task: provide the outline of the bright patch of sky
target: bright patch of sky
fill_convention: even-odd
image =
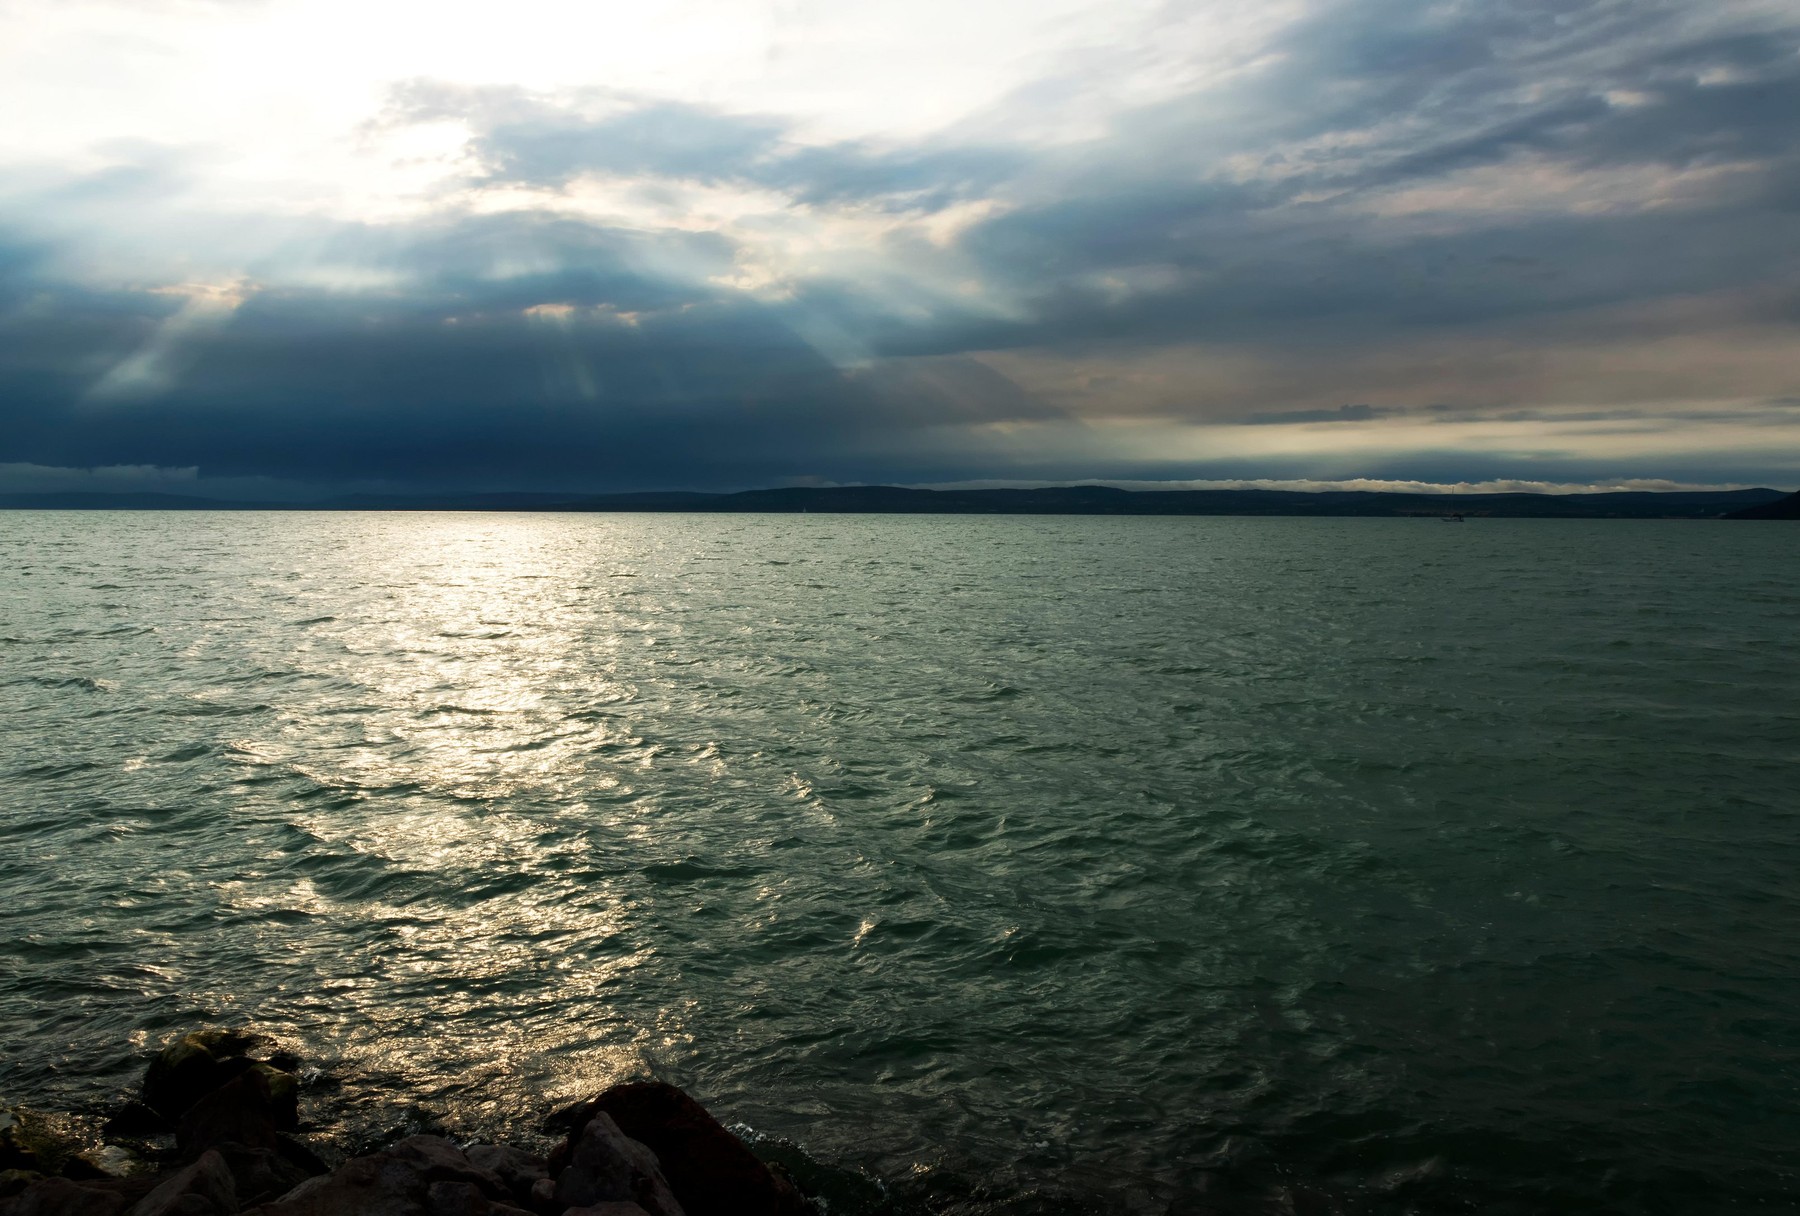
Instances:
[[[1127,0],[1099,6],[1084,0],[866,0],[857,4],[688,0],[653,5],[582,0],[516,0],[503,6],[464,0],[64,0],[0,6],[0,95],[16,120],[0,131],[0,156],[15,163],[104,167],[138,141],[191,150],[206,161],[205,190],[219,202],[381,217],[461,168],[468,131],[454,121],[397,130],[371,129],[397,83],[419,80],[470,86],[507,86],[544,94],[598,87],[621,96],[670,99],[723,111],[781,116],[795,140],[913,139],[970,123],[969,135],[1053,141],[1093,135],[1112,111],[1165,98],[1254,61],[1258,45],[1297,5],[1215,6],[1171,25],[1163,0]],[[1003,133],[980,124],[984,112],[1039,81],[1084,78],[1079,106],[1050,105]]]

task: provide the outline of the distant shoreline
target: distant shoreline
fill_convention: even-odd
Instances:
[[[760,513],[1197,516],[1555,518],[1800,518],[1800,495],[1767,488],[1720,491],[1627,491],[1566,494],[1524,493],[1434,494],[1367,491],[1210,490],[1134,491],[1104,486],[1082,485],[1033,489],[926,490],[891,486],[803,487],[752,490],[733,493],[658,492],[594,495],[515,493],[404,495],[353,495],[312,502],[235,501],[164,493],[0,493],[0,510],[451,511],[695,513]]]

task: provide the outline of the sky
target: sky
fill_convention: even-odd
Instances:
[[[1800,485],[1800,9],[1790,0],[1189,0],[689,0],[628,4],[582,0],[0,0],[0,491],[107,489],[296,498],[350,491],[727,489],[804,484],[1462,485],[1546,488]]]

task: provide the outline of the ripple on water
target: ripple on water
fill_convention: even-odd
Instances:
[[[1,530],[0,594],[9,606],[0,699],[0,1039],[44,1049],[0,1059],[8,1098],[52,1106],[100,1100],[131,1081],[131,1039],[211,1019],[250,1019],[347,1077],[342,1119],[373,1138],[371,1085],[408,1084],[454,1126],[526,1129],[545,1102],[646,1070],[680,1080],[812,1171],[818,1159],[871,1170],[899,1199],[976,1213],[1106,1211],[1776,1211],[1800,1202],[1789,1154],[1800,970],[1793,817],[1800,683],[1790,636],[1800,600],[1782,533],[1654,524],[1508,521],[1432,531],[1412,521],[558,516],[128,515],[65,513]],[[858,1212],[854,1175],[823,1175]]]

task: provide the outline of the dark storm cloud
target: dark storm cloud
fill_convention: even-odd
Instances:
[[[750,230],[693,231],[531,210],[374,224],[313,224],[304,242],[321,275],[308,285],[253,263],[236,307],[64,274],[81,250],[40,236],[0,244],[0,460],[50,466],[156,465],[305,482],[580,488],[743,485],[813,475],[839,480],[943,480],[994,473],[996,424],[1080,424],[1086,405],[1025,389],[980,357],[998,351],[1123,355],[1199,343],[1246,352],[1395,352],[1464,332],[1520,348],[1612,340],[1618,310],[1730,295],[1729,324],[1764,334],[1800,319],[1800,45],[1794,28],[1698,29],[1687,6],[1599,2],[1441,5],[1364,0],[1319,6],[1270,48],[1262,67],[1103,119],[1101,135],[1026,143],[1006,138],[1012,119],[1085,105],[1081,76],[1045,81],[943,136],[911,142],[810,144],[783,119],[593,90],[555,95],[415,82],[397,90],[377,129],[453,120],[471,131],[467,198],[505,187],[574,192],[585,179],[774,193],[795,215],[875,214],[900,220],[853,265],[821,260],[780,269],[765,288],[730,286],[758,254]],[[43,214],[143,208],[174,192],[177,157],[146,148],[115,150],[117,165],[40,194]],[[1223,391],[1180,398],[1187,420],[1271,424],[1393,421],[1404,409],[1298,400],[1278,409]],[[1147,476],[1144,457],[1044,455],[1045,476]],[[1462,476],[1452,449],[1345,472]],[[967,203],[992,211],[930,241],[905,226]],[[1296,454],[1281,468],[1214,460],[1214,475],[1309,475],[1317,466]],[[1503,457],[1465,455],[1466,475],[1506,475]],[[1701,424],[1673,409],[1643,414],[1647,428]],[[1344,382],[1331,395],[1381,399],[1381,386]],[[1787,410],[1743,405],[1744,425]],[[1532,402],[1484,402],[1493,418]]]
[[[800,477],[828,464],[891,476],[878,459],[897,431],[1046,412],[989,370],[950,358],[878,371],[842,370],[799,337],[798,304],[775,308],[699,281],[632,269],[639,234],[608,232],[550,217],[517,213],[445,224],[386,254],[390,263],[417,268],[406,291],[263,290],[183,342],[180,376],[96,392],[108,370],[128,360],[182,312],[180,298],[139,292],[86,290],[29,280],[29,258],[0,244],[0,295],[32,301],[0,319],[0,399],[9,403],[5,460],[43,466],[198,465],[211,477],[263,476],[317,484],[401,481],[427,485],[551,488],[712,486]],[[704,270],[723,254],[717,238],[703,234],[654,251],[655,268],[691,261]],[[915,445],[911,457],[930,463],[933,454]]]

